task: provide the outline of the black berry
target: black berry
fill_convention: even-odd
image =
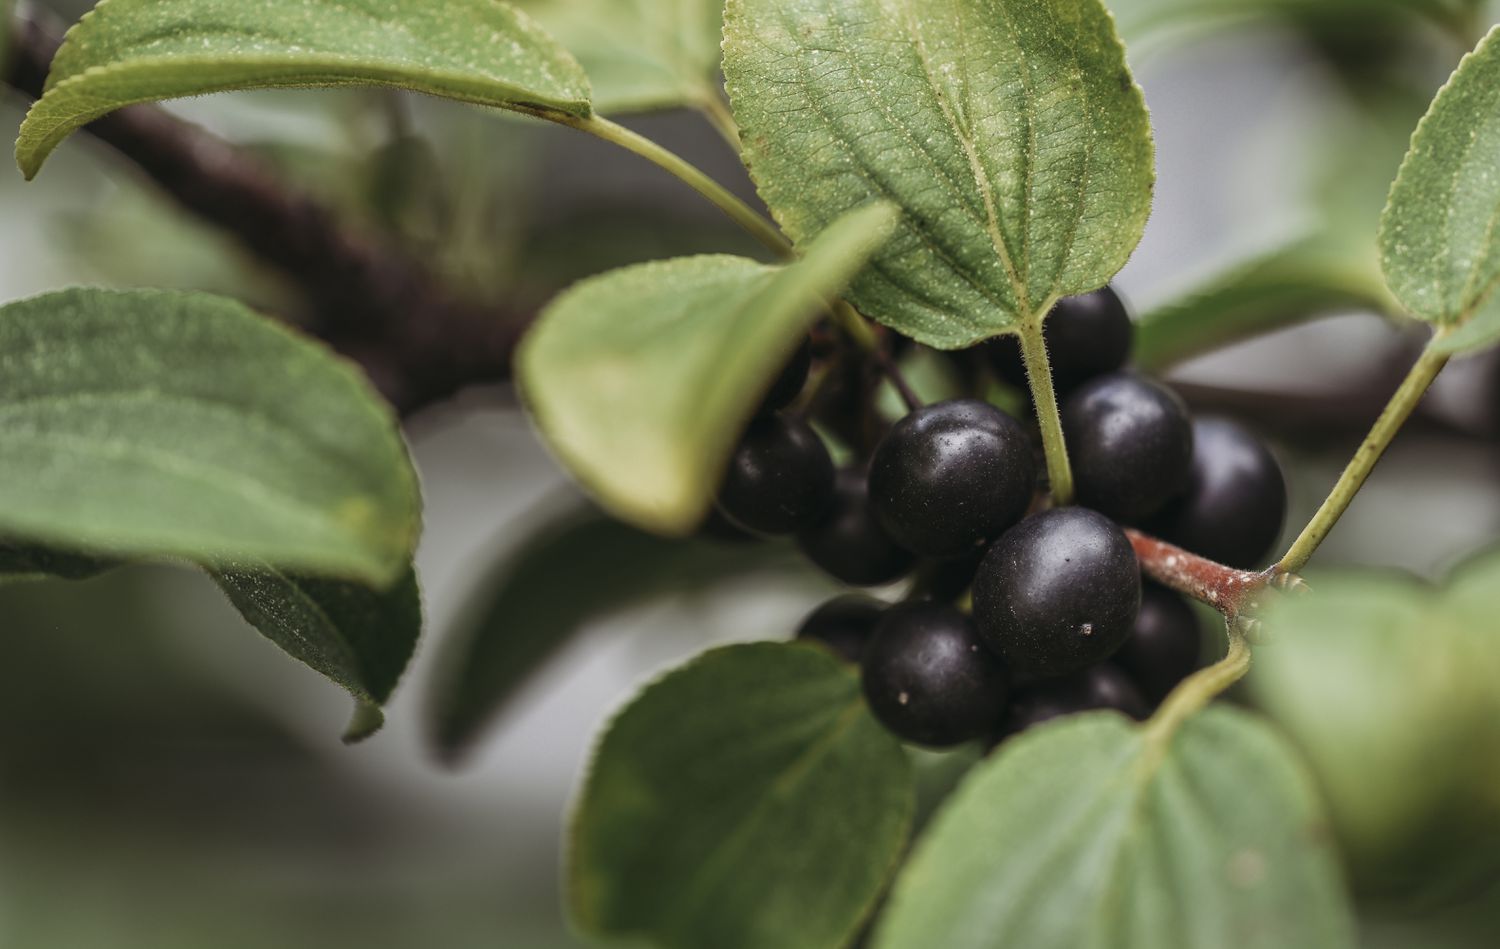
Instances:
[[[1146,719],[1151,707],[1126,674],[1111,663],[1105,662],[1066,677],[1039,683],[1013,691],[998,736],[1003,739],[1049,720],[1084,711],[1113,709],[1138,720]]]
[[[839,471],[833,501],[823,519],[816,526],[798,534],[798,545],[811,561],[836,579],[853,585],[872,586],[892,582],[910,570],[916,558],[892,540],[876,520],[869,504],[866,477],[855,468]]]
[[[849,594],[837,597],[823,604],[805,618],[796,634],[796,639],[816,641],[823,644],[836,654],[850,662],[860,663],[864,649],[885,609],[885,603],[874,598],[856,594]]]
[[[762,415],[768,415],[790,404],[800,393],[804,387],[810,370],[812,358],[811,340],[805,336],[801,343],[775,379],[760,405],[758,412]]]
[[[1201,648],[1201,631],[1197,615],[1187,601],[1174,592],[1153,583],[1143,585],[1140,609],[1131,635],[1111,660],[1128,674],[1149,702],[1158,703],[1180,682],[1198,668]]]
[[[872,459],[869,482],[871,504],[879,522],[896,542],[912,552],[935,558],[959,557],[1000,534],[1024,514],[1034,493],[1036,475],[1030,442],[1021,424],[986,402],[964,399],[937,403],[914,411],[896,423],[880,443]]]
[[[1060,300],[1046,318],[1043,334],[1048,350],[1054,385],[1058,392],[1065,394],[1091,378],[1123,367],[1128,359],[1132,343],[1133,325],[1124,304],[1111,288],[1107,286],[1096,291]],[[1025,390],[1028,385],[1018,341],[1013,337],[1002,337],[987,344],[987,351],[998,374],[1013,386]]]
[[[917,594],[923,598],[947,602],[955,600],[970,588],[985,551],[981,548],[959,558],[927,562],[919,571]]]
[[[1135,523],[1154,514],[1186,486],[1193,458],[1193,433],[1186,408],[1179,397],[1164,387],[1133,373],[1119,372],[1095,378],[1071,394],[1062,405],[1061,418],[1079,502],[1125,523]]]
[[[833,498],[835,472],[831,457],[819,437],[803,422],[776,416],[754,419],[734,452],[718,496],[719,507],[731,522],[748,530],[768,535],[789,534],[816,524]]]
[[[931,746],[947,746],[991,734],[1002,714],[1007,693],[1005,669],[999,660],[982,645],[971,621],[951,606],[918,601],[891,608],[881,618],[862,656],[863,690],[873,712],[894,734],[908,741]]]
[[[1138,561],[1124,532],[1105,516],[1087,509],[1073,507],[1050,510],[1028,518],[1004,534],[992,547],[980,565],[973,587],[973,616],[986,643],[1004,659],[1018,681],[1063,676],[1103,660],[1115,652],[1130,634],[1140,602],[1141,590]]]
[[[1220,563],[1246,570],[1261,566],[1279,537],[1286,513],[1287,493],[1284,477],[1274,457],[1259,439],[1235,422],[1220,418],[1202,418],[1192,421],[1194,445],[1190,473],[1185,491],[1151,522],[1149,529],[1159,537]]]

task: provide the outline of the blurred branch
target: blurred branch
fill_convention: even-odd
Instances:
[[[232,234],[251,254],[288,277],[309,302],[312,311],[302,327],[362,365],[380,390],[404,415],[449,396],[469,385],[509,378],[511,352],[527,320],[526,315],[456,298],[422,263],[373,235],[354,229],[325,204],[284,181],[251,154],[159,108],[143,105],[124,108],[87,126],[87,132],[113,148],[186,210]],[[34,100],[42,94],[50,62],[60,43],[57,30],[36,10],[15,19],[5,83]]]

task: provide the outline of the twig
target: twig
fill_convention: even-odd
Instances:
[[[1134,549],[1143,571],[1156,582],[1212,606],[1233,621],[1258,608],[1263,603],[1260,595],[1269,585],[1292,586],[1298,582],[1293,575],[1276,573],[1272,570],[1259,572],[1240,570],[1222,565],[1137,530],[1127,528],[1125,532]]]

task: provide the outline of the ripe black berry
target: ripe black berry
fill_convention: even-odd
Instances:
[[[982,548],[958,558],[929,562],[919,569],[917,595],[923,598],[946,602],[954,601],[970,588],[985,552]]]
[[[1123,367],[1128,359],[1132,342],[1133,326],[1124,304],[1111,288],[1107,286],[1093,292],[1060,300],[1045,319],[1044,332],[1055,389],[1060,393],[1067,393],[1091,378]],[[1023,390],[1027,389],[1027,380],[1018,342],[1014,337],[1002,337],[988,344],[987,349],[996,370],[1006,381]]]
[[[1063,403],[1061,416],[1079,502],[1123,522],[1135,523],[1155,513],[1186,486],[1193,455],[1193,432],[1186,409],[1179,396],[1162,386],[1133,373],[1119,372],[1095,378],[1070,395]]]
[[[1113,709],[1141,721],[1149,715],[1150,706],[1126,674],[1107,661],[1066,677],[1043,682],[1013,691],[998,736],[1002,739],[1049,720],[1084,711]]]
[[[811,561],[836,579],[853,585],[872,586],[892,582],[906,573],[913,565],[915,557],[892,540],[876,520],[868,502],[867,483],[863,473],[855,469],[845,469],[838,473],[835,495],[827,513],[817,525],[798,534],[798,545]]]
[[[1274,457],[1259,439],[1234,421],[1218,418],[1202,418],[1193,420],[1194,450],[1187,486],[1182,496],[1172,501],[1150,524],[1151,531],[1166,540],[1220,563],[1247,570],[1262,565],[1280,534],[1286,512],[1287,494],[1284,476]]]
[[[1199,667],[1201,636],[1199,620],[1192,607],[1179,595],[1152,582],[1143,585],[1140,609],[1131,635],[1111,660],[1128,674],[1149,702],[1158,703],[1180,682]]]
[[[973,616],[986,643],[1004,659],[1018,681],[1067,675],[1111,656],[1128,637],[1137,614],[1141,593],[1139,566],[1130,543],[1120,528],[1103,515],[1087,509],[1072,507],[1049,510],[1026,519],[1003,535],[986,554],[973,583]]]
[[[805,336],[801,343],[781,370],[763,399],[758,411],[762,415],[768,415],[788,405],[799,395],[806,383],[811,365],[812,356],[811,341]]]
[[[804,422],[771,415],[753,420],[732,457],[717,499],[720,509],[732,522],[748,530],[764,534],[790,534],[818,523],[833,497],[835,471],[830,455],[819,437]]]
[[[885,603],[871,597],[855,594],[847,594],[835,598],[821,605],[804,619],[796,634],[796,639],[820,642],[842,658],[854,663],[860,662],[864,649],[885,609]]]
[[[953,745],[992,733],[1001,715],[1007,694],[1005,670],[999,659],[983,647],[970,620],[952,607],[929,602],[915,602],[893,607],[883,615],[865,649],[862,664],[864,693],[874,714],[895,734],[908,741],[931,746]]]
[[[1021,424],[988,403],[967,399],[937,403],[914,411],[896,423],[877,447],[870,469],[870,501],[879,522],[896,542],[912,552],[935,558],[959,557],[998,535],[1018,519],[1030,504],[1036,477],[1030,442]]]

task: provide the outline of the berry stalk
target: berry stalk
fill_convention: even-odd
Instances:
[[[1236,569],[1212,561],[1172,544],[1127,527],[1125,532],[1133,547],[1142,570],[1152,579],[1164,586],[1212,606],[1231,620],[1260,605],[1257,595],[1272,581],[1270,573]]]
[[[1073,498],[1073,481],[1052,378],[1052,374],[1041,319],[1023,323],[1020,335],[1020,343],[1028,382],[1042,438],[1052,499],[1057,506],[1071,505]]]

